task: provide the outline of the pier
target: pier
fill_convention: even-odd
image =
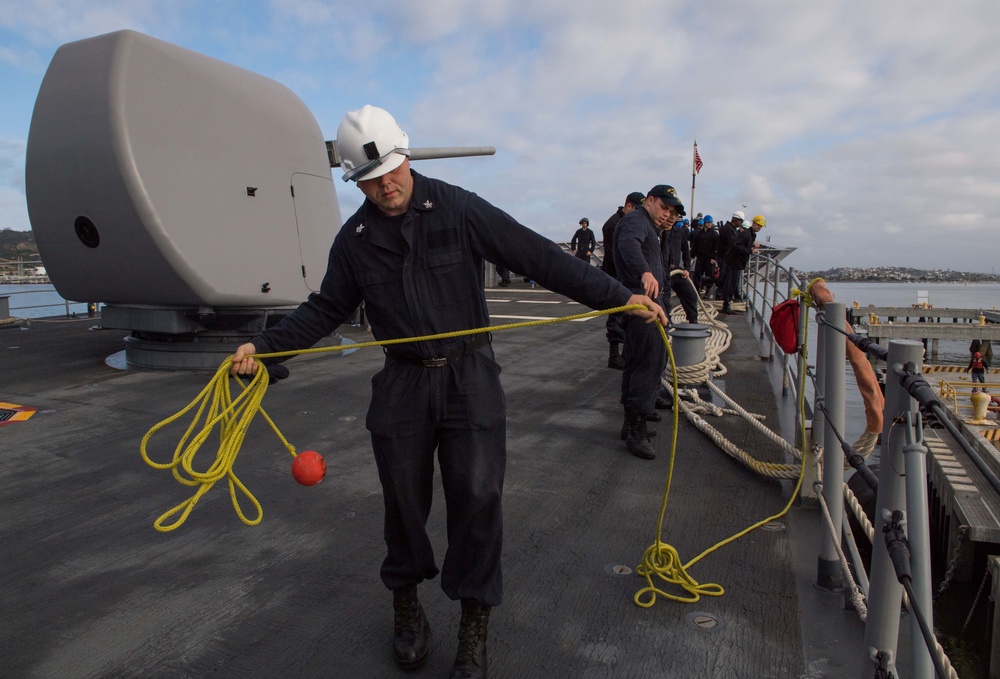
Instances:
[[[865,331],[870,338],[882,344],[891,339],[910,339],[923,341],[929,352],[931,358],[937,357],[940,340],[970,341],[975,340],[1000,341],[1000,312],[994,309],[949,309],[918,305],[910,307],[895,307],[855,306],[848,309],[849,320],[855,328]]]

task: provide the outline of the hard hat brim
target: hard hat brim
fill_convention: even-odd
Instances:
[[[345,171],[344,176],[344,181],[352,180],[356,182],[374,179],[393,171],[399,167],[408,156],[408,150],[402,149],[398,149],[377,160],[378,162],[368,172],[363,172],[364,167],[351,171]],[[363,174],[359,173],[359,169]]]

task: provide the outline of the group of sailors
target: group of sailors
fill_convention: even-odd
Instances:
[[[743,210],[736,210],[728,221],[716,223],[712,215],[699,213],[694,219],[683,218],[676,221],[671,229],[661,235],[663,256],[670,272],[679,272],[672,275],[670,288],[682,306],[689,322],[697,322],[695,290],[704,299],[714,299],[723,301],[722,313],[736,314],[731,305],[733,300],[739,299],[739,280],[749,261],[750,255],[759,248],[756,242],[757,233],[766,226],[766,219],[760,214],[748,221]],[[636,191],[627,197],[625,203],[606,221],[602,230],[604,253],[601,269],[614,276],[614,227],[622,216],[641,204],[644,196]],[[589,227],[589,218],[583,217],[570,242],[570,250],[579,258],[590,262],[598,243],[595,233]],[[501,286],[509,285],[509,271],[501,275]],[[687,272],[691,284],[686,283],[678,273]]]
[[[688,231],[691,253],[696,262],[693,272],[693,281],[703,297],[710,298],[715,286],[714,298],[723,301],[722,313],[735,314],[730,303],[739,296],[739,280],[749,261],[750,255],[758,249],[756,238],[760,230],[766,226],[766,219],[760,214],[748,221],[743,210],[736,210],[728,221],[716,226],[711,215],[698,215],[689,226],[686,219],[684,226]]]
[[[693,220],[686,218],[684,209],[671,186],[657,186],[648,194],[633,191],[602,227],[604,251],[601,269],[637,293],[643,292],[660,301],[665,309],[671,308],[671,297],[676,296],[688,323],[698,323],[698,297],[711,298],[714,289],[715,298],[722,301],[722,314],[737,314],[732,305],[739,295],[739,282],[752,254],[759,248],[756,242],[757,234],[767,223],[761,214],[748,220],[743,210],[736,210],[728,221],[717,224],[711,215],[699,213]],[[662,419],[655,410],[669,407],[671,401],[661,394],[660,379],[666,362],[657,345],[662,343],[648,328],[614,313],[606,321],[606,337],[609,344],[608,368],[623,370],[622,403],[625,407],[625,419],[621,434],[628,450],[639,457],[650,459],[656,455],[649,438],[655,434],[645,423]],[[633,228],[624,236],[619,230],[623,221],[638,209],[654,227],[658,248],[658,262],[640,259],[638,255],[646,246],[641,231]],[[570,248],[576,257],[590,262],[598,241],[584,216],[570,242]],[[657,211],[646,202],[651,195],[658,195],[657,208],[670,208],[669,221],[657,222]],[[651,289],[643,283],[642,276],[648,271],[657,272],[658,289]],[[629,341],[628,326],[643,336],[641,341]],[[653,393],[636,393],[637,384]]]

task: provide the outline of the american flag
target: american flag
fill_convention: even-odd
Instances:
[[[703,166],[703,163],[698,152],[697,144],[695,141],[694,146],[694,158],[693,165],[695,174],[699,173]]]

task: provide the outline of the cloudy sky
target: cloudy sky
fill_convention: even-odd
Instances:
[[[799,248],[787,262],[799,269],[889,265],[988,272],[1000,268],[1000,3],[995,0],[768,1],[658,0],[375,0],[349,3],[315,0],[0,0],[0,228],[30,229],[24,197],[24,157],[32,109],[43,75],[58,46],[127,27],[273,78],[293,90],[306,104],[329,139],[346,111],[371,103],[391,110],[415,146],[494,145],[495,157],[418,162],[416,169],[474,191],[557,242],[569,240],[581,216],[600,226],[632,190],[646,191],[656,183],[674,184],[686,205],[691,199],[692,143],[696,138],[704,166],[698,176],[693,210],[726,219],[736,209],[766,216],[771,243]],[[360,205],[361,192],[337,179],[337,192],[345,215]]]

